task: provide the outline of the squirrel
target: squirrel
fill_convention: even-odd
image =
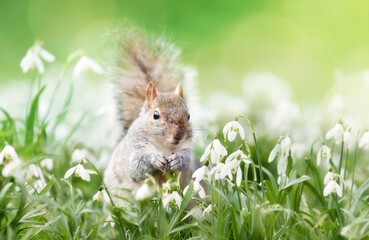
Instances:
[[[192,129],[190,119],[190,114],[185,101],[181,80],[183,79],[183,70],[178,62],[178,49],[159,38],[152,45],[134,30],[129,31],[119,41],[119,66],[113,70],[116,77],[117,101],[125,135],[115,148],[104,176],[104,181],[109,188],[116,187],[131,190],[133,197],[142,185],[149,174],[153,176],[159,185],[166,182],[166,172],[181,172],[181,183],[182,187],[188,184],[193,171],[193,156]],[[119,195],[125,195],[124,191],[114,192]]]

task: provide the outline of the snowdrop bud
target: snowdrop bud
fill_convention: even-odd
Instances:
[[[331,157],[331,152],[330,148],[325,145],[323,145],[320,149],[317,155],[317,166],[319,166],[321,162],[321,159],[326,160],[328,163]]]

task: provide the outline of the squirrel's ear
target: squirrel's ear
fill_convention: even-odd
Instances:
[[[180,82],[179,82],[176,88],[175,93],[178,95],[182,98],[183,98],[183,89]]]
[[[152,101],[156,98],[158,94],[157,89],[154,83],[150,81],[147,87],[146,92],[146,108],[149,109],[151,107]]]

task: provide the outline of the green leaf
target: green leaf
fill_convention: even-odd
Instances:
[[[43,86],[34,98],[31,105],[30,109],[26,118],[25,127],[26,125],[25,139],[25,143],[26,145],[30,145],[33,143],[34,133],[34,129],[36,122],[38,110],[38,107],[40,96],[44,90],[46,86]]]
[[[302,176],[299,178],[295,179],[290,182],[289,182],[282,188],[279,190],[281,191],[290,187],[296,184],[312,179],[308,176],[306,175],[303,176]]]
[[[367,179],[355,192],[353,196],[353,198],[351,204],[350,212],[353,214],[359,209],[356,209],[357,205],[360,200],[363,193],[368,189],[369,189],[369,179]]]

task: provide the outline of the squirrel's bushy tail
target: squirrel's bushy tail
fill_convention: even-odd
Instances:
[[[117,93],[116,94],[120,117],[123,122],[124,129],[127,130],[133,121],[138,117],[145,100],[146,87],[150,81],[154,82],[160,92],[172,91],[177,87],[178,82],[182,80],[184,74],[178,60],[180,52],[174,45],[168,43],[162,38],[158,38],[153,41],[146,37],[135,29],[129,29],[120,35],[118,42],[117,64],[112,70],[115,81]]]

